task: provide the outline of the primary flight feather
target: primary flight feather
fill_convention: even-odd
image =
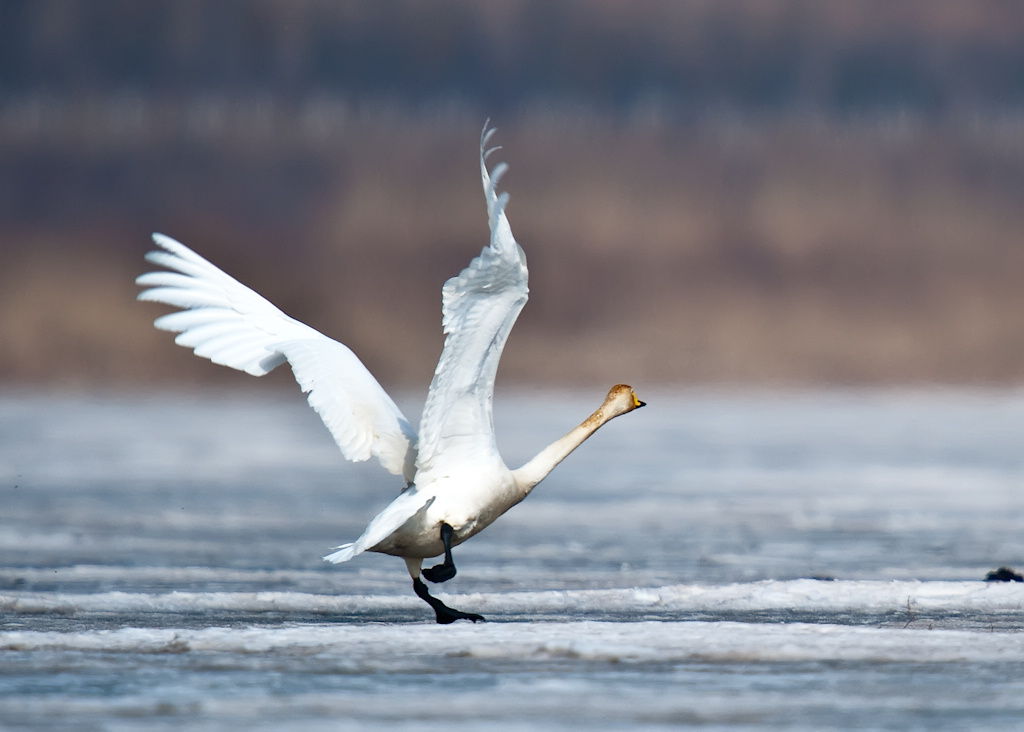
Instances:
[[[366,550],[404,557],[417,594],[433,608],[439,624],[459,619],[482,620],[481,616],[452,609],[430,594],[420,577],[442,583],[456,574],[450,551],[523,499],[561,460],[608,420],[644,405],[628,385],[615,385],[593,415],[516,471],[503,463],[494,438],[492,407],[494,382],[500,356],[512,327],[528,298],[528,273],[525,254],[513,236],[504,210],[509,196],[495,190],[506,167],[503,163],[488,172],[486,158],[498,148],[486,149],[494,130],[485,128],[480,141],[480,166],[490,229],[490,242],[459,276],[451,278],[442,288],[444,347],[431,382],[418,433],[351,349],[283,313],[274,305],[179,242],[158,233],[152,236],[159,249],[145,257],[165,270],[143,274],[136,282],[146,288],[138,298],[182,308],[155,321],[156,327],[178,333],[175,343],[192,348],[197,355],[259,377],[288,361],[299,384],[348,460],[361,461],[375,456],[386,470],[405,477],[407,488],[371,521],[360,537],[324,558],[333,562],[346,561]],[[423,560],[444,554],[445,560],[433,568],[422,569]]]

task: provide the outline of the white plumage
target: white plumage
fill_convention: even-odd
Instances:
[[[485,128],[480,144],[480,166],[491,234],[489,243],[465,270],[445,283],[442,292],[443,327],[446,338],[422,415],[419,434],[351,349],[296,320],[177,241],[157,233],[152,238],[161,249],[147,254],[147,260],[168,270],[143,274],[136,282],[147,288],[138,297],[183,309],[155,320],[156,327],[178,333],[175,342],[212,361],[259,377],[288,361],[298,382],[347,459],[359,461],[375,456],[388,471],[405,477],[409,487],[374,518],[356,541],[339,547],[325,559],[341,563],[368,549],[405,558],[417,593],[435,609],[438,622],[482,617],[453,610],[429,595],[420,579],[422,559],[446,553],[445,564],[422,572],[431,581],[444,581],[456,573],[449,550],[478,532],[527,495],[565,456],[608,420],[643,405],[629,386],[616,385],[596,413],[517,471],[510,470],[501,459],[493,434],[492,405],[495,374],[506,339],[528,296],[526,257],[512,234],[505,212],[507,194],[497,195],[496,186],[507,166],[500,164],[489,175],[485,160],[496,148],[484,149],[494,131]]]

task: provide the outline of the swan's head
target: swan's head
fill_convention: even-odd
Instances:
[[[619,384],[611,388],[602,407],[602,411],[607,415],[608,419],[624,414],[638,408],[645,406],[645,402],[639,400],[632,387],[624,384]]]

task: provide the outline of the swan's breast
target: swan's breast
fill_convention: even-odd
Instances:
[[[436,490],[436,499],[426,511],[427,517],[439,527],[441,523],[448,523],[455,531],[454,544],[461,543],[487,526],[513,506],[522,500],[524,494],[517,490],[510,472],[506,468],[499,473],[453,476],[447,480],[439,481]]]
[[[371,550],[399,556],[416,557],[432,557],[441,555],[444,551],[440,536],[440,525],[447,523],[454,528],[453,545],[458,545],[485,528],[510,508],[522,500],[525,494],[517,488],[510,471],[502,466],[502,470],[439,476],[427,483],[416,486],[420,491],[433,493],[435,498],[427,508],[412,518],[390,536]]]

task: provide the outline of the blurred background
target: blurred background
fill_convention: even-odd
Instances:
[[[0,384],[69,387],[168,385],[246,378],[196,358],[151,324],[167,308],[134,300],[153,230],[177,237],[299,319],[350,345],[385,385],[426,387],[441,347],[440,287],[487,243],[487,227],[477,165],[478,135],[488,117],[498,127],[512,227],[530,260],[532,293],[504,357],[499,379],[507,384],[866,385],[913,384],[1019,385],[1024,377],[1024,6],[1012,0],[749,1],[393,0],[362,2],[307,0],[90,0],[0,0]]]

